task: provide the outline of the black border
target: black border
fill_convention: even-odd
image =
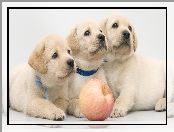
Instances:
[[[7,7],[7,125],[167,125],[167,110],[166,113],[166,123],[164,124],[10,124],[9,121],[9,10],[12,9],[164,9],[166,12],[166,81],[167,79],[167,7]],[[167,97],[167,80],[166,82],[166,97]],[[167,102],[167,98],[166,98],[166,102]],[[167,108],[167,105],[166,106]]]

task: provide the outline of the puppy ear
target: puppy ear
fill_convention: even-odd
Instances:
[[[71,49],[73,54],[77,54],[79,50],[79,47],[77,37],[77,28],[73,28],[70,32],[70,33],[67,38],[67,40],[68,44]]]
[[[102,19],[99,24],[104,34],[107,36],[107,32],[106,27],[108,19],[107,17],[103,19]]]
[[[133,27],[133,33],[132,31],[133,35],[133,43],[134,53],[136,51],[137,47],[137,36],[135,32],[135,29]]]
[[[36,47],[32,53],[29,58],[28,63],[32,68],[42,74],[46,73],[47,72],[47,68],[43,54],[45,49],[45,45],[44,41],[43,41],[39,43]]]

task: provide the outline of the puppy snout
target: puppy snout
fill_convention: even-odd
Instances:
[[[123,34],[124,39],[129,39],[130,37],[130,33],[127,31],[123,31],[122,36]]]
[[[99,34],[98,37],[99,40],[101,41],[105,41],[105,36],[103,34]]]
[[[69,59],[68,58],[67,63],[70,68],[73,68],[74,66],[74,60],[73,59]]]
[[[105,48],[106,49],[105,36],[103,34],[99,34],[98,36],[99,42],[99,48]]]

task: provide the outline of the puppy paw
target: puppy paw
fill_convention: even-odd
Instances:
[[[48,112],[47,116],[44,117],[44,118],[57,121],[61,121],[64,120],[65,116],[64,110],[63,112],[61,109],[56,109],[54,110],[53,110],[49,112]]]
[[[166,100],[167,99],[163,98],[161,99],[156,103],[155,108],[156,113],[157,112],[161,112],[166,110]]]
[[[112,118],[122,117],[126,116],[128,111],[126,107],[122,106],[115,105],[112,112],[110,116]],[[116,107],[115,108],[115,106],[116,106]]]
[[[74,116],[77,118],[84,118],[85,117],[81,112],[79,108],[76,108],[74,112]]]
[[[81,113],[79,105],[79,99],[75,98],[73,100],[72,98],[69,102],[68,110],[68,114],[75,116],[77,118],[84,118],[85,116]]]

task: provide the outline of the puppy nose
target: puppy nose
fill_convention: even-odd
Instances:
[[[125,39],[129,39],[130,37],[130,33],[127,31],[123,31],[123,36]]]
[[[103,34],[99,34],[98,37],[99,40],[104,41],[105,41],[105,36]]]
[[[72,69],[74,66],[74,60],[72,59],[68,59],[67,61],[68,67],[69,65]]]

